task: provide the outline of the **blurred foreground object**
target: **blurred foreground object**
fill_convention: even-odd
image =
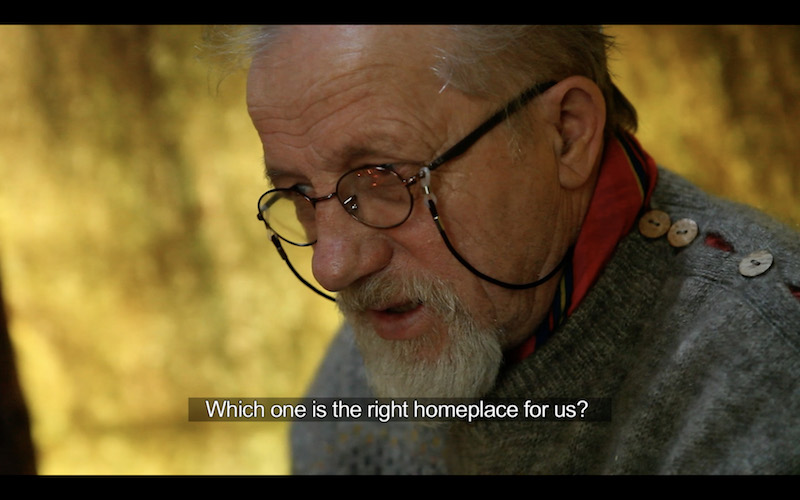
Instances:
[[[28,411],[20,388],[13,349],[8,332],[2,293],[2,281],[0,280],[0,402],[0,474],[36,474],[35,456],[31,438]]]

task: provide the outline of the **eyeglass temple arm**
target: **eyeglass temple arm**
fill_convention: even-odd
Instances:
[[[426,165],[431,170],[433,170],[442,164],[462,154],[473,145],[476,141],[495,127],[507,119],[527,104],[531,100],[546,91],[558,82],[553,81],[548,81],[532,86],[503,108],[498,111],[472,132],[457,143],[441,155]]]
[[[311,284],[298,273],[290,261],[282,246],[278,237],[274,234],[272,234],[271,239],[279,254],[296,278],[313,291],[319,295],[327,299],[335,302],[336,298],[324,293]]]

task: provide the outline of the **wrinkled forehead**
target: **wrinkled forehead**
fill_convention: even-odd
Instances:
[[[327,86],[350,80],[358,81],[383,79],[402,86],[403,79],[436,79],[432,68],[436,58],[435,41],[440,28],[429,26],[286,26],[279,28],[272,43],[265,49],[254,56],[248,76],[248,102],[268,100],[277,103],[288,104],[312,92],[323,92]]]

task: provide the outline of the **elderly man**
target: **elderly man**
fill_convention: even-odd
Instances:
[[[293,429],[295,473],[800,473],[800,357],[800,237],[756,212],[709,197],[657,165],[633,137],[637,113],[611,82],[606,66],[607,37],[596,27],[289,26],[253,31],[247,98],[250,115],[262,142],[272,189],[259,200],[259,211],[278,250],[308,248],[317,292],[336,300],[348,325],[333,343],[309,395],[338,397],[487,398],[604,398],[611,401],[611,417],[604,421],[459,421],[430,427],[413,423],[299,423]],[[296,272],[310,287],[312,277]]]

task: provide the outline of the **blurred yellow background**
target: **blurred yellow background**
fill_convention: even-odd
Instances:
[[[39,474],[283,474],[288,472],[287,426],[276,423],[204,423],[187,421],[188,397],[273,397],[301,395],[327,342],[341,321],[332,306],[295,282],[275,255],[256,216],[256,199],[265,189],[259,144],[245,111],[243,73],[218,81],[196,54],[200,26],[4,26],[0,28],[0,277],[19,375],[31,420]],[[621,48],[611,63],[620,85],[641,113],[640,139],[658,161],[719,195],[753,204],[796,227],[800,221],[800,112],[800,29],[790,26],[611,26]]]

